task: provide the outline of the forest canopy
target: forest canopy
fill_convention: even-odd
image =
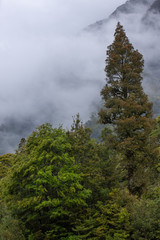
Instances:
[[[22,138],[15,154],[7,154],[0,156],[0,240],[81,240],[86,239],[91,240],[151,240],[160,239],[160,197],[159,174],[160,167],[159,160],[160,138],[160,118],[153,119],[152,103],[149,102],[147,95],[143,92],[142,81],[143,66],[144,64],[143,57],[131,44],[122,25],[118,23],[115,31],[113,43],[107,47],[105,72],[106,76],[106,84],[101,92],[103,103],[102,108],[99,112],[99,123],[91,122],[87,125],[80,120],[79,113],[74,119],[70,130],[66,130],[61,127],[54,129],[50,123],[43,124],[35,129],[27,139]],[[91,137],[92,132],[89,126],[97,130],[102,130],[101,141]]]

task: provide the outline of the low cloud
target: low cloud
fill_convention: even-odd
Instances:
[[[22,137],[27,137],[35,127],[45,122],[51,122],[55,128],[61,124],[65,127],[70,127],[72,121],[72,117],[79,112],[82,119],[86,121],[99,103],[101,99],[100,92],[105,83],[105,75],[104,71],[105,61],[106,47],[112,43],[114,31],[118,20],[122,23],[131,42],[144,56],[146,62],[144,87],[147,93],[151,94],[156,91],[157,77],[159,73],[156,67],[153,78],[154,84],[150,84],[151,80],[148,81],[152,73],[152,63],[159,60],[159,34],[155,29],[149,28],[145,29],[140,22],[147,9],[139,5],[132,14],[120,14],[119,19],[112,19],[105,25],[101,31],[93,32],[86,32],[82,30],[90,24],[107,17],[114,11],[116,7],[125,2],[124,0],[107,1],[105,0],[42,0],[6,0],[1,2],[0,7],[0,60],[1,76],[0,101],[1,105],[0,112],[0,123],[1,141],[0,152],[10,152],[15,148]]]
[[[100,39],[95,36],[83,33],[82,29],[91,23],[109,15],[118,5],[124,2],[123,0],[108,1],[104,0],[53,0],[37,0],[33,1],[29,0],[2,0],[0,4],[0,56],[1,76],[0,101],[1,105],[0,112],[0,121],[1,141],[0,152],[7,152],[16,147],[21,137],[25,137],[30,133],[34,127],[45,122],[51,122],[55,128],[61,124],[68,128],[72,122],[72,116],[79,112],[83,120],[86,121],[100,99],[99,93],[104,83],[104,70],[105,48]]]

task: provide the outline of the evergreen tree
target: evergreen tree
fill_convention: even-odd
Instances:
[[[70,140],[72,146],[71,153],[75,159],[77,166],[78,164],[79,172],[83,174],[83,184],[85,188],[93,190],[89,200],[91,204],[95,203],[101,199],[103,201],[106,197],[113,187],[117,187],[117,183],[119,180],[119,176],[116,175],[119,174],[117,165],[119,164],[117,157],[113,149],[106,147],[106,141],[105,143],[106,136],[102,138],[104,138],[104,142],[99,142],[91,138],[91,129],[86,127],[80,119],[78,113],[76,117],[77,118],[73,119],[73,124],[70,131],[68,131],[68,136]],[[108,130],[108,137],[110,142],[112,141],[111,130]],[[107,135],[107,131],[103,132],[103,135]]]
[[[109,123],[114,125],[118,140],[117,149],[122,156],[123,161],[122,165],[126,172],[126,178],[128,182],[128,188],[131,193],[136,194],[136,193],[141,194],[144,188],[153,178],[153,170],[156,166],[156,147],[153,138],[151,141],[150,135],[153,129],[155,122],[152,117],[152,106],[143,90],[141,83],[142,83],[142,76],[144,61],[142,56],[138,51],[133,48],[126,35],[122,25],[118,23],[114,34],[115,38],[112,44],[108,47],[105,70],[107,78],[107,83],[101,92],[102,97],[104,101],[104,108],[99,113],[100,121],[105,124]]]
[[[80,173],[83,173],[83,183],[86,188],[92,189],[92,195],[94,192],[94,199],[96,198],[95,193],[97,196],[98,199],[99,197],[99,191],[103,182],[104,182],[104,178],[102,175],[101,163],[100,152],[102,152],[101,146],[94,140],[96,139],[91,139],[90,134],[91,136],[91,129],[89,128],[84,127],[84,126],[80,119],[79,115],[78,113],[75,119],[73,119],[73,124],[71,127],[71,131],[68,131],[68,135],[72,146],[72,148],[71,152],[74,157],[77,164],[78,164]]]
[[[75,163],[74,157],[71,156],[71,145],[65,131],[61,128],[53,129],[50,124],[43,124],[34,131],[28,138],[23,148],[23,151],[18,151],[15,158],[15,163],[6,178],[4,178],[2,183],[3,193],[3,197],[6,201],[8,207],[14,217],[18,218],[26,230],[25,233],[25,237],[36,240],[47,239],[63,239],[71,234],[75,221],[81,210],[87,207],[86,199],[90,196],[91,191],[84,188],[81,183],[82,181],[82,176],[78,171],[78,167]]]

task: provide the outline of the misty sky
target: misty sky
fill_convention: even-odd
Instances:
[[[107,46],[111,44],[113,40],[114,31],[117,23],[117,19],[112,19],[100,32],[86,33],[83,29],[99,20],[106,18],[119,6],[127,1],[124,0],[0,0],[0,110],[0,152],[8,152],[13,151],[22,137],[27,137],[35,127],[43,123],[48,122],[52,123],[54,128],[61,125],[68,128],[72,123],[72,117],[79,113],[84,122],[88,120],[92,112],[96,112],[101,100],[100,93],[105,84],[105,73],[104,71]],[[143,54],[145,61],[145,73],[151,80],[148,70],[149,63],[153,64],[154,61],[159,62],[159,36],[159,31],[154,32],[152,28],[146,30],[141,23],[141,19],[145,15],[148,8],[138,4],[135,8],[133,13],[128,15],[124,14],[120,15],[120,22],[124,27],[131,43]],[[153,85],[145,78],[145,90],[148,94],[155,91],[157,84],[152,90]],[[159,72],[157,72],[155,77],[159,76]],[[159,23],[159,17],[155,22]]]
[[[0,123],[3,124],[6,118],[15,118],[22,119],[34,117],[35,122],[39,124],[44,121],[55,121],[55,123],[66,123],[71,121],[73,115],[78,112],[82,113],[82,117],[88,117],[87,114],[95,93],[95,102],[99,93],[96,89],[95,78],[95,74],[97,75],[97,69],[94,73],[94,66],[99,59],[96,59],[99,49],[95,41],[78,35],[89,24],[108,16],[118,5],[125,1],[119,0],[47,0],[1,0],[0,7],[0,69],[1,77],[0,100],[1,104],[0,113]],[[90,82],[93,74],[93,84],[90,89]],[[102,72],[102,79],[99,81],[103,81],[103,69]],[[95,53],[92,51],[95,47]]]
[[[54,31],[54,35],[58,32],[64,33],[65,32],[70,33],[70,31],[74,32],[80,29],[93,22],[108,16],[119,4],[126,2],[123,0],[33,0],[1,0],[1,22],[5,28],[13,27],[22,31],[27,31],[31,33],[32,28],[36,28],[41,29],[41,33],[47,31]],[[19,32],[20,36],[22,34]]]
[[[106,47],[112,43],[117,20],[112,20],[104,29],[102,34],[87,34],[83,31],[88,25],[100,20],[108,17],[115,9],[126,1],[124,0],[1,0],[0,3],[0,104],[0,131],[6,125],[7,135],[5,131],[1,132],[1,140],[0,151],[9,144],[13,150],[13,143],[17,144],[22,137],[27,137],[35,127],[45,122],[51,122],[55,128],[61,124],[65,127],[69,127],[72,123],[72,117],[79,113],[84,122],[88,120],[92,112],[97,111],[96,106],[101,102],[100,92],[105,83],[105,75],[104,71],[106,54]],[[140,20],[147,10],[146,7],[138,5],[134,13],[128,16],[122,15],[120,20],[123,25],[130,40],[133,44],[143,55],[145,59],[145,63],[155,61],[159,62],[159,36],[158,32],[154,33],[151,29],[147,31],[141,28]],[[148,93],[153,92],[150,84],[145,80],[145,89]],[[159,23],[159,17],[155,22]]]

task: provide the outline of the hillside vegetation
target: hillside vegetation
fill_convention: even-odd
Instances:
[[[106,84],[101,92],[103,106],[99,113],[99,121],[104,127],[95,124],[96,117],[92,116],[92,121],[88,123],[97,132],[102,131],[101,138],[97,141],[92,134],[91,129],[84,125],[78,113],[74,119],[70,130],[66,130],[61,127],[53,128],[49,122],[37,127],[27,139],[22,138],[15,153],[0,156],[0,240],[105,240],[151,240],[160,239],[160,195],[159,176],[160,165],[159,160],[160,138],[160,118],[153,119],[152,105],[142,87],[144,58],[131,44],[122,25],[118,23],[115,31],[113,43],[107,48],[106,57]]]

